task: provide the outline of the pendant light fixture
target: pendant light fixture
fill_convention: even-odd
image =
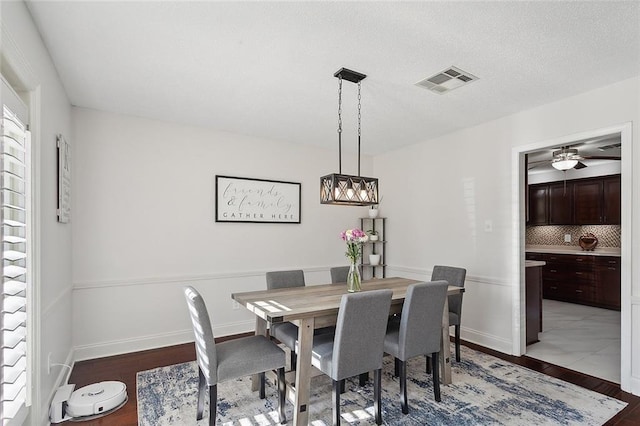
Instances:
[[[378,179],[360,176],[361,117],[361,82],[367,75],[344,68],[342,68],[333,75],[339,79],[338,100],[338,130],[339,156],[339,172],[330,174],[320,178],[320,204],[346,205],[349,206],[359,206],[374,205],[378,204]],[[358,84],[358,176],[342,174],[342,83],[345,80]]]

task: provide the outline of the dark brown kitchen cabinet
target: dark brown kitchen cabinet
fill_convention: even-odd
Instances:
[[[548,191],[548,196],[549,200],[548,205],[549,212],[548,217],[548,223],[551,225],[565,225],[573,223],[573,213],[572,209],[573,203],[573,183],[569,182],[559,183],[549,184]]]
[[[527,253],[526,258],[530,260],[541,260],[547,262],[542,269],[543,298],[612,309],[620,310],[620,257],[584,255],[537,253]]]
[[[529,213],[527,225],[544,225],[548,224],[548,210],[547,206],[548,202],[548,185],[531,185],[529,188],[529,204],[528,202]]]
[[[583,225],[606,224],[620,224],[621,198],[620,175],[609,176],[530,185],[528,189],[529,203],[529,219],[526,225]]]
[[[621,224],[621,179],[620,174],[616,176],[610,177],[603,179],[603,224]]]
[[[616,310],[620,310],[621,296],[620,290],[621,282],[621,278],[620,257],[597,257],[596,262],[595,271],[598,284],[596,297],[600,306]]]
[[[574,190],[574,223],[578,225],[589,224],[598,224],[602,223],[603,187],[603,183],[601,179],[596,180],[587,179],[574,182],[573,186]]]

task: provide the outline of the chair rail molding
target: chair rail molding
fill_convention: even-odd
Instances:
[[[473,282],[483,284],[507,287],[511,287],[515,285],[508,280],[494,277],[467,275],[465,281],[466,282]],[[425,279],[427,282],[432,273],[432,270],[423,268],[418,268],[403,266],[388,265],[388,270],[393,271],[404,272],[420,276],[421,277],[410,277],[414,279]]]
[[[257,270],[255,271],[248,271],[226,272],[197,275],[185,275],[158,277],[129,278],[94,281],[76,281],[73,286],[74,291],[88,290],[102,288],[129,286],[137,286],[159,284],[182,283],[191,282],[254,277],[265,277],[267,270]],[[320,273],[325,272],[329,273],[330,267],[308,267],[302,268],[305,273]],[[302,269],[298,267],[288,266],[278,266],[268,270],[277,270]],[[330,283],[328,279],[324,283]],[[313,283],[308,284],[313,286]]]

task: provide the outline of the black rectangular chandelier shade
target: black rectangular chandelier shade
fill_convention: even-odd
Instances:
[[[355,206],[365,206],[378,204],[378,179],[374,178],[333,173],[320,178],[320,192],[321,204],[325,204]]]

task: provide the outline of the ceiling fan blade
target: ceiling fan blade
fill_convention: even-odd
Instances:
[[[550,162],[551,160],[549,159],[545,159],[547,160],[529,161],[528,160],[527,165],[530,166],[534,166],[534,167],[541,164],[545,164]]]
[[[600,156],[594,155],[596,156],[584,156],[581,158],[586,159],[593,159],[612,160],[621,160],[621,157],[619,156]]]
[[[574,169],[581,169],[587,167],[587,165],[579,161],[576,165],[575,167],[574,165]]]

